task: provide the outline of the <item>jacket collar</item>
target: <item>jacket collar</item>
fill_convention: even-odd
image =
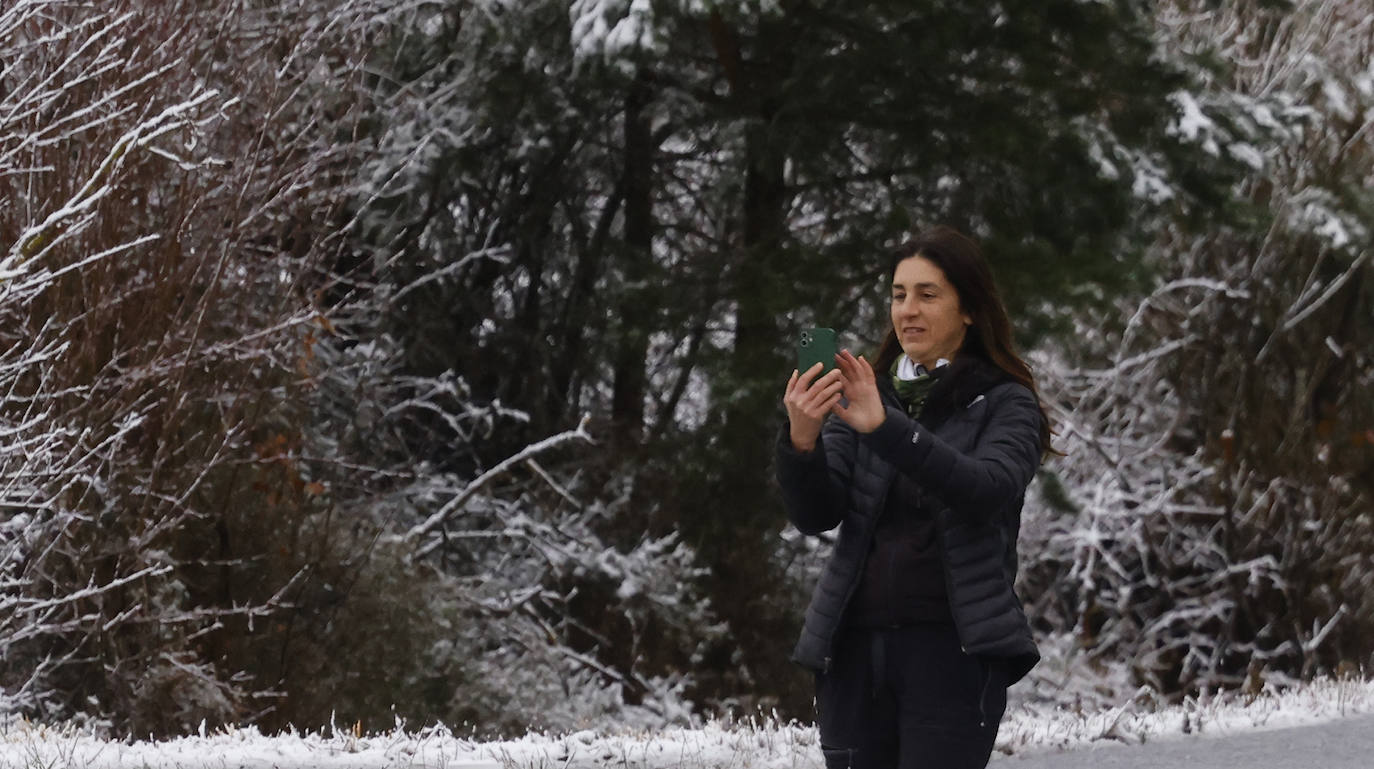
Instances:
[[[996,385],[1013,380],[1008,374],[981,356],[968,354],[956,357],[942,373],[930,391],[919,418],[920,423],[928,428],[934,428]],[[879,389],[885,403],[901,409],[901,402],[888,376],[877,377]]]

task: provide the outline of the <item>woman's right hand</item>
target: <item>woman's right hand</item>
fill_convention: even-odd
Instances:
[[[823,376],[817,377],[823,366],[818,362],[805,372],[793,371],[788,383],[783,401],[789,417],[791,442],[796,450],[806,452],[814,449],[826,416],[835,408],[842,396],[842,382],[839,369],[833,369]]]

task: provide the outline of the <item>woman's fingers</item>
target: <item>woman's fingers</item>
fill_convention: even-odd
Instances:
[[[837,372],[833,371],[816,379],[816,373],[822,364],[817,363],[805,372],[794,371],[792,376],[789,380],[785,395],[789,397],[795,396],[799,397],[810,391],[828,385],[828,378],[833,378]]]
[[[872,370],[863,356],[856,357],[847,349],[841,351],[837,356],[838,362],[847,378],[857,381],[863,381],[872,376]]]
[[[837,364],[844,374],[845,378],[853,382],[865,384],[876,381],[872,367],[863,356],[856,357],[848,350],[843,350],[837,356]]]
[[[840,380],[840,373],[838,369],[833,369],[809,384],[800,388],[804,391],[819,391],[829,386],[834,382]],[[818,366],[822,364],[815,364]]]
[[[859,372],[847,350],[837,355],[837,367],[841,374],[846,386],[859,382]]]
[[[818,405],[816,415],[818,418],[834,412],[839,406],[842,399],[842,393],[836,393]]]
[[[847,359],[848,351],[846,350],[842,350],[835,355],[837,367],[848,379],[850,366],[848,358]]]
[[[867,383],[871,383],[876,381],[873,369],[866,359],[861,355],[856,359],[855,363],[858,374],[861,380]]]
[[[824,367],[822,363],[817,362],[800,374],[800,383],[803,390],[813,386],[817,377]]]
[[[841,395],[844,383],[840,378],[836,377],[821,386],[813,387],[801,400],[800,405],[810,416],[821,416],[828,410],[828,403],[833,400],[837,400]]]
[[[784,404],[795,419],[801,417],[819,422],[843,396],[843,389],[847,383],[838,367],[822,375],[818,375],[823,368],[822,364],[817,363],[804,372],[794,370],[789,378],[783,400]]]
[[[862,382],[862,373],[857,361],[852,354],[848,350],[844,350],[838,356],[838,364],[844,375],[845,379],[854,382]]]

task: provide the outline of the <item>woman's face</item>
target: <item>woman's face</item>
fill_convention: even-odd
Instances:
[[[893,327],[903,350],[912,359],[932,370],[939,358],[952,359],[962,343],[971,320],[961,309],[957,292],[937,265],[928,259],[920,256],[913,256],[899,262],[893,277],[891,311]]]

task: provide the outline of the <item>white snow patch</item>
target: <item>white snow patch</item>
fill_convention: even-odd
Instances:
[[[1238,160],[1244,163],[1252,169],[1256,171],[1262,170],[1264,166],[1264,159],[1262,154],[1252,145],[1242,142],[1238,142],[1229,145],[1227,148],[1230,154]]]
[[[654,46],[654,15],[651,0],[576,0],[569,7],[572,24],[572,43],[579,59],[603,55],[608,62],[615,60],[628,50],[652,50]]]
[[[1342,248],[1351,242],[1351,236],[1340,216],[1324,205],[1312,203],[1303,210],[1302,219],[1312,226],[1312,232],[1325,240],[1334,248]]]
[[[1110,180],[1117,180],[1120,176],[1120,172],[1114,164],[1109,160],[1100,143],[1096,141],[1089,141],[1088,148],[1090,158],[1098,167],[1098,173],[1103,179]]]
[[[1169,183],[1166,172],[1151,158],[1142,154],[1136,154],[1130,159],[1133,173],[1132,194],[1137,198],[1145,200],[1153,204],[1158,204],[1174,198],[1175,192]]]
[[[1355,111],[1351,105],[1345,88],[1338,82],[1332,79],[1328,79],[1324,81],[1322,89],[1328,105],[1342,120],[1349,120],[1354,117]]]
[[[1193,95],[1186,91],[1177,91],[1170,96],[1180,111],[1180,114],[1172,127],[1175,132],[1190,141],[1195,141],[1201,134],[1206,133],[1210,134],[1215,128],[1215,123],[1205,115]]]
[[[1374,712],[1374,681],[1321,679],[1301,688],[1282,690],[1267,686],[1252,697],[1235,693],[1190,699],[1180,705],[1157,707],[1150,695],[1143,694],[1124,706],[1083,714],[1065,710],[1039,714],[1030,706],[1008,714],[999,732],[998,747],[1003,752],[1038,752],[1049,749],[1073,749],[1101,740],[1122,740],[1141,743],[1154,739],[1184,739],[1191,735],[1216,736],[1311,725]]]
[[[822,764],[817,733],[811,726],[765,718],[708,722],[700,728],[612,733],[581,731],[563,735],[531,734],[516,739],[484,742],[459,736],[442,726],[409,732],[400,725],[392,732],[368,735],[334,728],[329,735],[292,733],[267,737],[251,726],[162,741],[120,741],[101,739],[87,730],[11,721],[0,727],[0,766],[21,768],[56,766],[96,769],[195,769],[230,766],[247,769],[344,768],[390,769],[396,767],[463,769],[589,769],[611,765],[642,769],[820,769]],[[1290,690],[1267,686],[1253,696],[1233,695],[1192,698],[1179,705],[1165,705],[1144,691],[1123,706],[1089,711],[1024,704],[1010,708],[999,733],[997,751],[1005,755],[1076,749],[1104,740],[1140,742],[1156,739],[1184,739],[1308,725],[1374,712],[1374,682],[1326,679]]]

